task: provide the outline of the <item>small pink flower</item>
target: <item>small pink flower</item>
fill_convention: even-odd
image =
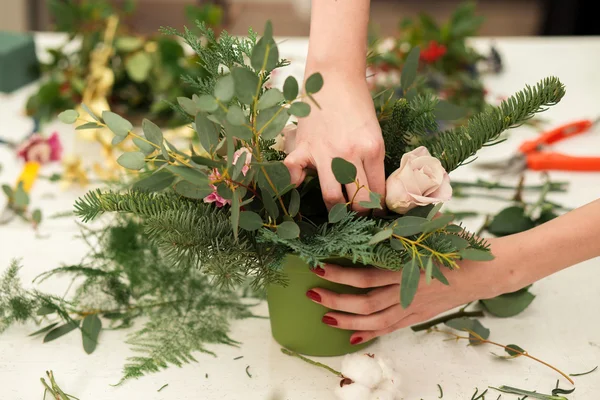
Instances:
[[[62,147],[58,133],[54,132],[49,138],[45,138],[39,134],[35,134],[21,144],[17,149],[17,155],[26,161],[35,161],[41,164],[44,164],[53,161],[59,161],[61,158],[63,148]]]
[[[207,196],[202,200],[206,203],[215,203],[218,208],[220,208],[226,205],[231,205],[231,200],[225,199],[217,193],[217,188],[215,185],[211,184],[213,191],[214,192]],[[209,179],[211,182],[219,179],[221,175],[217,169],[214,169],[212,173],[209,175]]]
[[[241,172],[245,177],[250,168],[251,158],[252,160],[252,155],[251,151],[247,148],[243,147],[239,149],[234,153],[233,162],[234,166],[235,165],[242,154],[246,153],[246,157]]]

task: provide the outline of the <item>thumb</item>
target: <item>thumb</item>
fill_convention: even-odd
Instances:
[[[290,173],[291,179],[291,183],[296,186],[299,186],[304,180],[306,176],[306,168],[311,164],[310,159],[311,155],[310,152],[306,146],[299,146],[290,153],[283,161],[285,165],[288,169]]]

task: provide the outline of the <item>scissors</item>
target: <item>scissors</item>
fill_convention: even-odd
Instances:
[[[29,161],[24,166],[15,186],[18,191],[20,186],[26,195],[30,192],[32,186],[38,176],[40,165],[38,162]],[[22,211],[23,206],[15,204],[15,190],[3,210],[0,214],[0,225],[8,224],[11,221]]]
[[[600,171],[600,157],[581,157],[571,156],[556,152],[543,151],[544,148],[550,145],[577,135],[590,131],[600,121],[600,117],[594,121],[590,120],[581,120],[566,124],[541,134],[537,139],[523,142],[519,148],[518,152],[507,160],[497,162],[481,163],[475,165],[480,169],[489,170],[493,170],[510,174],[517,174],[527,169],[537,171],[547,171],[551,170],[570,171]]]

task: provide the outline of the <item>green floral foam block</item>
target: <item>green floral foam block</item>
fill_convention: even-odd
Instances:
[[[40,75],[39,65],[36,54],[34,41],[32,35],[12,32],[0,32],[0,92],[8,93],[18,89],[25,85],[38,79]]]

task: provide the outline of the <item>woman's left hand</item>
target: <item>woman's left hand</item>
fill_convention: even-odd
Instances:
[[[432,280],[428,285],[422,273],[417,293],[411,305],[405,309],[400,305],[400,292],[401,272],[387,271],[374,268],[347,268],[329,264],[314,270],[316,274],[327,280],[359,288],[373,288],[364,295],[339,294],[322,288],[313,288],[306,294],[310,299],[335,311],[329,312],[323,317],[323,322],[337,328],[357,331],[351,337],[351,344],[358,344],[392,332],[396,330],[428,320],[439,314],[472,301],[491,297],[518,289],[519,284],[503,273],[512,269],[505,264],[503,268],[497,268],[508,261],[500,252],[503,246],[492,246],[493,251],[496,256],[495,261],[485,262],[462,261],[460,269],[453,271],[444,271],[450,285],[446,286],[437,280]],[[518,266],[508,264],[514,268]]]

